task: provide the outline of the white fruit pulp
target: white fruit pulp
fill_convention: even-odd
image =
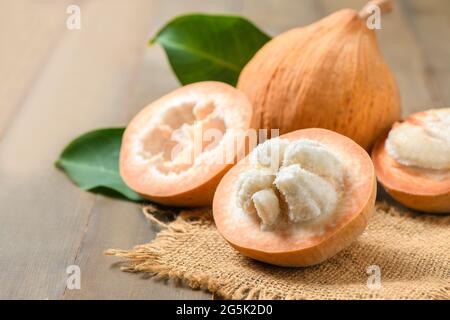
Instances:
[[[389,155],[402,165],[411,166],[425,169],[442,170],[450,170],[450,108],[445,109],[439,109],[431,110],[422,115],[414,122],[406,122],[402,123],[391,130],[386,141],[386,149]]]
[[[320,216],[326,216],[332,214],[336,209],[342,196],[345,169],[340,159],[324,145],[313,140],[303,139],[292,142],[285,139],[276,138],[267,141],[255,148],[249,156],[251,168],[240,175],[237,187],[237,204],[246,214],[255,215],[259,218],[262,227],[267,229],[276,225],[283,220],[289,223],[299,223],[312,220]]]

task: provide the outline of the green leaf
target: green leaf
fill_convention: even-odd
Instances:
[[[116,197],[119,196],[135,201],[143,200],[140,196],[126,186],[119,174],[119,155],[122,136],[125,128],[107,128],[89,132],[80,136],[67,145],[56,162],[56,166],[65,171],[70,178],[81,188],[90,191]]]
[[[195,82],[211,80],[221,81],[232,85],[236,85],[240,72],[245,65],[253,56],[270,38],[253,24],[244,18],[236,16],[196,14],[190,14],[177,17],[166,25],[150,40],[150,44],[157,42],[163,46],[173,69],[180,82],[184,85]]]

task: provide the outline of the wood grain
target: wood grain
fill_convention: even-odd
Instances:
[[[51,52],[57,44],[65,30],[64,26],[66,17],[64,13],[69,2],[65,1],[52,2],[48,1],[29,1],[20,0],[16,1],[0,1],[0,43],[2,47],[0,54],[0,93],[2,100],[0,107],[0,139],[11,121],[18,112],[23,101],[26,97],[26,93],[43,70],[51,56]]]
[[[424,63],[422,71],[426,81],[426,85],[431,97],[431,101],[427,108],[450,107],[450,89],[449,91],[450,75],[450,2],[445,0],[432,0],[427,2],[414,0],[410,1],[403,0],[402,4],[406,14],[406,18],[417,41],[420,45],[417,50],[423,58]]]
[[[54,168],[53,163],[66,143],[81,133],[94,128],[125,125],[136,112],[149,102],[177,87],[177,82],[160,47],[147,48],[146,42],[158,28],[175,15],[188,12],[227,12],[245,15],[270,34],[274,35],[296,26],[305,25],[337,9],[348,7],[359,9],[365,4],[364,0],[306,0],[300,1],[288,0],[272,1],[268,0],[164,1],[152,0],[118,1],[56,1],[6,0],[0,2],[0,200],[0,299],[113,299],[117,298],[208,299],[212,296],[202,291],[193,291],[182,285],[147,279],[141,275],[132,275],[119,271],[114,259],[102,255],[107,248],[128,248],[151,240],[157,232],[141,215],[139,205],[95,195],[82,191],[68,181],[64,174]],[[398,79],[405,114],[432,107],[449,106],[450,54],[450,3],[446,0],[399,0],[396,10],[382,19],[383,29],[378,32],[380,47]],[[82,15],[82,30],[67,30],[65,23],[68,3],[80,5]],[[66,267],[73,264],[81,267],[81,290],[66,290]]]

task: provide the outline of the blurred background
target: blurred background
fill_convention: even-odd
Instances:
[[[160,46],[147,47],[148,39],[170,19],[179,14],[191,12],[234,13],[247,17],[263,30],[273,36],[291,28],[308,24],[338,9],[349,7],[360,10],[366,2],[361,0],[188,0],[109,0],[0,0],[0,298],[58,299],[66,298],[211,298],[207,293],[119,272],[114,260],[103,256],[102,252],[109,248],[127,248],[151,240],[156,233],[139,213],[139,204],[116,200],[82,191],[52,166],[64,146],[75,137],[91,129],[113,126],[124,126],[136,112],[151,101],[179,86]],[[404,115],[428,108],[450,106],[450,0],[399,0],[393,13],[382,17],[382,30],[378,31],[380,46],[399,83]],[[73,264],[79,265],[82,273],[81,290],[67,290],[66,285],[66,267]],[[81,10],[81,30],[69,30],[66,26],[68,5],[78,5]]]

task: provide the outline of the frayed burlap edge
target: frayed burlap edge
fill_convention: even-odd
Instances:
[[[283,293],[256,285],[250,285],[219,277],[215,277],[192,270],[182,270],[176,266],[167,264],[163,259],[165,255],[178,248],[182,237],[198,232],[198,228],[209,228],[214,225],[210,209],[201,209],[189,211],[182,211],[174,221],[167,223],[155,218],[156,207],[150,205],[143,208],[143,212],[147,219],[162,229],[151,243],[135,246],[132,250],[110,249],[105,251],[105,255],[119,257],[125,259],[121,267],[122,272],[142,272],[149,273],[157,279],[169,279],[181,281],[194,289],[204,289],[224,299],[243,300],[262,300],[283,299],[288,300],[305,299],[304,295],[287,292]],[[420,215],[397,209],[384,202],[376,204],[376,210],[380,210],[392,216],[400,216],[417,219],[424,222],[436,220],[436,216]],[[427,294],[423,299],[450,300],[450,283],[445,281],[443,286]],[[449,224],[450,217],[440,218],[442,224]],[[376,299],[381,299],[375,296]]]

